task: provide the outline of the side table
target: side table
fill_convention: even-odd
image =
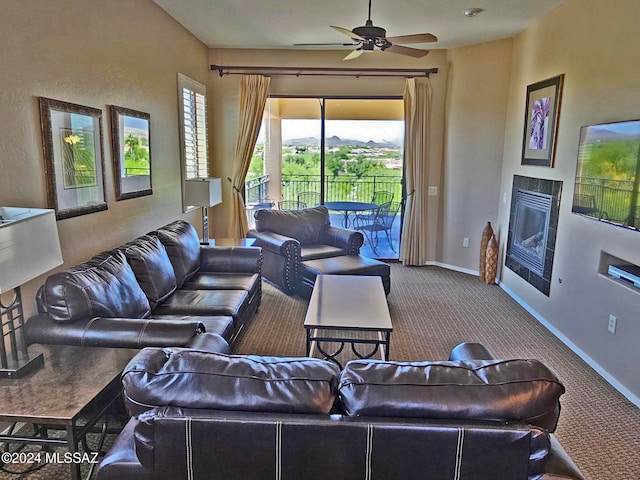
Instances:
[[[80,441],[86,449],[86,436],[122,394],[120,375],[124,368],[137,351],[132,349],[99,348],[49,345],[32,345],[29,349],[30,354],[44,353],[45,367],[21,379],[0,379],[0,422],[16,423],[21,422],[35,424],[33,437],[12,434],[0,435],[0,442],[11,445],[39,444],[43,446],[65,446],[68,454],[58,455],[43,452],[42,459],[47,458],[51,461],[63,461],[70,464],[72,480],[81,479],[80,465],[84,462],[92,462],[88,455],[82,455],[79,451]],[[65,429],[67,435],[63,438],[48,437],[48,428]],[[91,464],[89,476],[95,465]]]

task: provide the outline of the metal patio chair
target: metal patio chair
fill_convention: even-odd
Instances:
[[[298,202],[303,203],[307,206],[312,206],[310,207],[316,206],[320,204],[320,193],[313,191],[302,192],[298,193],[297,198]]]
[[[379,240],[379,233],[384,232],[391,249],[395,252],[391,235],[391,228],[400,209],[401,204],[397,202],[387,202],[379,207],[371,216],[370,222],[364,215],[354,217],[354,228],[364,234],[370,245],[375,255],[377,255],[377,248]]]

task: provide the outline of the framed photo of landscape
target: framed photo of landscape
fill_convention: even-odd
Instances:
[[[57,220],[95,212],[107,209],[105,191],[102,121],[102,110],[52,99],[40,97],[39,102],[45,168],[49,206],[55,210]]]
[[[522,164],[553,167],[555,152],[555,147],[564,78],[564,74],[530,85],[527,88],[522,153]]]
[[[113,158],[114,168],[114,179],[116,194],[116,200],[123,200],[152,194],[151,168],[150,127],[150,114],[117,106],[110,106],[110,114]]]

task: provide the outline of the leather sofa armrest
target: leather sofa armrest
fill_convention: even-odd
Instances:
[[[232,354],[231,349],[227,341],[220,335],[212,333],[203,333],[193,337],[186,346],[191,349],[213,353]]]
[[[361,247],[364,242],[364,238],[361,232],[350,230],[332,226],[329,226],[324,232],[320,241],[320,243],[340,248],[346,250],[348,255],[358,255]]]
[[[53,321],[48,315],[38,314],[30,318],[25,325],[27,343],[56,344],[95,347],[130,348],[140,348],[158,346],[184,346],[191,342],[193,337],[205,331],[204,325],[199,321],[142,319],[136,318],[112,318],[100,317],[63,324]]]
[[[479,343],[463,342],[453,348],[450,354],[449,361],[462,361],[485,360],[492,360],[496,358],[486,347]]]
[[[175,346],[187,345],[197,335],[206,331],[204,325],[198,321],[117,318],[108,318],[96,317],[87,326],[82,340],[83,346],[104,347],[136,348],[153,347],[170,345]]]
[[[542,475],[541,480],[565,480],[569,479],[578,480],[585,480],[584,476],[572,459],[567,453],[554,435],[549,434],[551,446],[550,452],[545,465],[545,473]]]
[[[261,274],[262,255],[261,248],[255,247],[229,247],[201,246],[200,267],[200,272],[224,272]]]
[[[280,255],[286,255],[288,250],[297,250],[299,256],[300,254],[300,243],[296,239],[272,232],[268,231],[264,231],[260,232],[256,230],[249,230],[248,236],[257,240],[255,245],[273,253]]]

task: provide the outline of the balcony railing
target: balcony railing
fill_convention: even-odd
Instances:
[[[334,178],[326,178],[324,184],[325,201],[356,201],[369,202],[373,197],[374,192],[384,191],[392,193],[394,199],[398,200],[402,198],[401,176],[382,175],[372,176],[340,175]],[[306,175],[282,176],[282,199],[269,198],[268,177],[267,175],[248,180],[245,184],[245,198],[247,203],[274,203],[278,201],[296,201],[300,193],[316,192],[320,194],[320,187],[321,181],[318,175]]]
[[[375,192],[383,191],[392,193],[395,201],[400,201],[402,197],[402,190],[401,177],[388,175],[370,176],[341,175],[334,178],[327,178],[324,185],[325,201],[355,201],[370,202]],[[253,214],[256,209],[271,208],[279,201],[297,201],[299,195],[314,192],[320,194],[320,179],[318,175],[305,175],[283,176],[282,185],[282,198],[278,199],[269,197],[269,179],[267,175],[245,181],[245,196],[247,208],[247,218],[251,228],[254,224]],[[361,254],[371,257],[388,258],[398,258],[398,253],[400,234],[401,214],[397,215],[390,233],[391,239],[391,245],[382,232],[375,253],[367,241],[362,247]],[[331,224],[341,225],[343,218],[343,213],[331,212]]]
[[[575,185],[574,194],[587,195],[594,197],[596,206],[599,211],[605,213],[607,218],[612,221],[625,223],[633,211],[630,213],[633,185],[633,181],[588,177],[577,177]]]

